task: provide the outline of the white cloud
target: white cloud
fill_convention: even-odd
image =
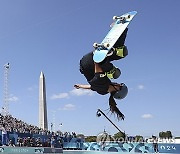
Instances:
[[[154,117],[150,114],[143,114],[141,117],[145,119],[153,118]]]
[[[68,98],[69,96],[69,94],[67,93],[58,93],[60,94],[55,94],[51,96],[51,99],[57,99]]]
[[[38,86],[37,85],[33,85],[33,86],[27,88],[28,91],[32,91],[38,89]]]
[[[138,85],[138,89],[141,90],[143,90],[145,88],[144,85],[140,84],[142,85]]]
[[[65,93],[53,94],[50,98],[50,99],[55,100],[56,99],[69,98],[71,94],[72,95],[79,96],[86,95],[90,96],[94,94],[94,91],[93,91],[86,89],[75,89],[71,90],[69,93]]]
[[[11,94],[9,98],[8,99],[9,102],[16,102],[20,99],[19,98]]]
[[[86,89],[73,89],[73,90],[69,92],[73,95],[80,96],[85,95],[89,95],[89,96],[93,95],[94,92],[90,90]]]
[[[76,109],[75,105],[71,104],[66,104],[66,106],[65,104],[63,108],[59,108],[59,110],[67,110],[65,111],[70,110],[75,110]]]

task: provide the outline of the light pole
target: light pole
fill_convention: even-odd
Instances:
[[[4,103],[2,109],[2,114],[5,116],[9,114],[9,89],[8,84],[9,84],[8,80],[9,78],[9,74],[10,64],[8,63],[4,65]]]

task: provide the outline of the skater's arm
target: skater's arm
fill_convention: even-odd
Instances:
[[[91,89],[91,85],[86,85],[80,84],[76,84],[73,86],[77,89],[81,89],[79,88],[86,89]]]

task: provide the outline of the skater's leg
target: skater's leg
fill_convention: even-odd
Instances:
[[[116,48],[124,46],[125,41],[127,34],[128,29],[127,27],[117,41],[113,47]]]

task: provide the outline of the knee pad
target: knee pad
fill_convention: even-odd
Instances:
[[[116,55],[122,58],[126,57],[128,54],[128,50],[126,46],[124,46],[116,48]]]

